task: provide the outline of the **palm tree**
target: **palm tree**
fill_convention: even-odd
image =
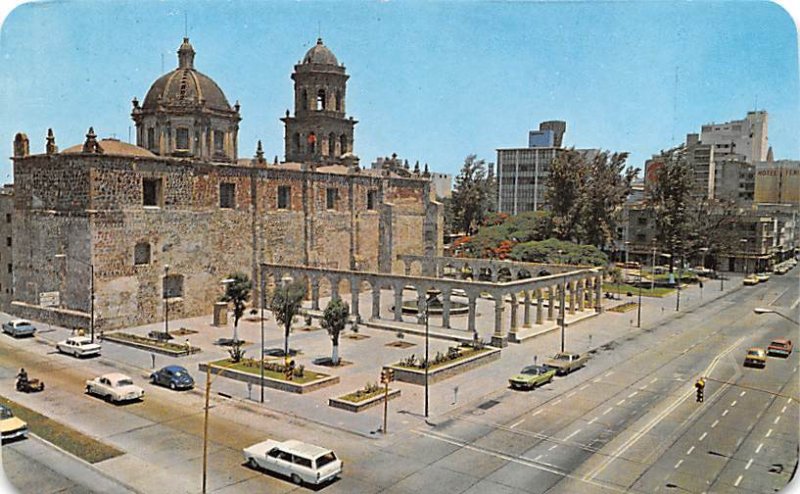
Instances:
[[[304,282],[291,282],[290,278],[285,280],[282,287],[275,290],[270,300],[270,309],[273,313],[276,321],[284,326],[285,335],[285,341],[284,348],[285,356],[289,356],[289,345],[288,340],[291,327],[295,317],[300,311],[302,302],[306,293],[306,287]]]
[[[245,304],[249,299],[252,286],[252,282],[246,274],[240,273],[236,273],[229,276],[225,294],[220,300],[233,303],[234,313],[234,325],[233,342],[239,341],[238,334],[238,323],[245,311]]]
[[[325,310],[321,321],[321,325],[328,333],[332,341],[332,356],[331,361],[334,366],[339,364],[338,352],[339,338],[341,332],[344,328],[349,318],[349,305],[337,297],[330,301]]]

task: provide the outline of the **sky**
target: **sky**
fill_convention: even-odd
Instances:
[[[630,152],[629,163],[639,168],[650,155],[682,142],[688,132],[699,132],[701,124],[742,118],[755,108],[769,111],[769,137],[776,159],[800,159],[800,114],[797,37],[794,21],[778,4],[756,1],[674,2],[296,1],[62,1],[21,4],[7,16],[0,32],[0,156],[11,157],[14,134],[25,131],[31,142],[31,153],[43,152],[47,128],[53,128],[59,149],[82,143],[90,125],[99,136],[127,140],[134,128],[130,116],[132,97],[142,100],[153,81],[178,66],[176,53],[186,29],[197,54],[194,68],[216,80],[231,103],[240,102],[239,158],[253,155],[259,138],[269,159],[284,155],[282,115],[294,104],[291,71],[320,35],[348,71],[347,112],[356,119],[355,152],[365,167],[377,157],[397,153],[401,158],[430,164],[432,171],[456,174],[468,153],[494,163],[497,148],[527,147],[527,132],[545,120],[566,120],[565,145]],[[11,159],[0,162],[0,179],[11,182]]]

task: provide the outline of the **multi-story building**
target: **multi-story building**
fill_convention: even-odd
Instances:
[[[0,189],[0,306],[0,310],[7,312],[13,295],[13,260],[12,255],[13,249],[13,245],[15,241],[12,228],[14,220],[14,208],[13,185],[7,184]]]
[[[744,119],[721,123],[710,123],[702,126],[700,140],[704,144],[714,146],[715,155],[738,154],[743,156],[745,161],[751,163],[759,161],[765,161],[768,153],[768,113],[764,111],[749,111]]]
[[[93,293],[95,324],[99,330],[162,321],[167,310],[175,318],[209,314],[225,288],[219,282],[235,272],[246,272],[254,282],[253,303],[259,303],[262,283],[270,285],[276,280],[260,280],[259,264],[266,262],[392,272],[400,253],[433,256],[441,254],[442,206],[431,198],[431,181],[417,171],[401,176],[390,171],[362,170],[352,152],[352,120],[344,118],[344,69],[320,40],[295,68],[295,116],[286,118],[286,163],[267,163],[259,143],[253,159],[237,159],[238,105],[231,110],[223,93],[210,78],[195,73],[192,47],[186,39],[178,52],[180,67],[155,81],[141,106],[133,102],[138,145],[97,137],[91,127],[84,143],[59,151],[50,132],[44,154],[31,154],[27,137],[20,133],[14,141],[14,212],[12,225],[14,286],[12,310],[20,315],[70,326],[87,325]],[[321,139],[322,146],[310,146],[309,135],[325,136],[336,129],[336,141]],[[319,97],[325,91],[317,107],[310,106],[312,94]],[[304,146],[295,146],[294,134],[300,134]],[[222,147],[217,149],[217,135],[221,135]]]
[[[757,162],[755,166],[755,203],[800,205],[800,161],[794,160],[780,160],[776,161]]]

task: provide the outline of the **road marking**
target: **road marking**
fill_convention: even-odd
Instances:
[[[589,421],[588,424],[591,424],[598,420],[599,417],[595,417]]]
[[[650,384],[654,383],[659,379],[656,377],[654,378],[650,381]]]
[[[511,425],[510,428],[512,429],[524,422],[525,419],[524,418]]]
[[[779,416],[777,416],[774,421],[773,423],[776,424],[778,423],[781,417]]]
[[[697,439],[700,441],[701,441],[707,436],[707,432],[705,432]]]
[[[584,390],[589,387],[589,385],[587,384],[584,385],[579,388],[579,392],[580,391]]]
[[[748,470],[753,462],[753,458],[750,458],[745,467],[745,470]]]
[[[737,449],[742,443],[744,439],[745,438],[741,437],[737,440],[735,448],[736,447]]]
[[[742,391],[739,396],[742,397],[746,394],[746,391]]]
[[[792,372],[796,372],[798,368],[796,365],[795,367],[794,367]],[[790,398],[789,401],[791,400]]]
[[[636,391],[632,392],[632,393],[628,395],[628,398],[631,398],[637,395],[638,393],[638,391]]]
[[[769,429],[765,435],[766,438],[770,437],[771,433],[772,435],[773,429]]]
[[[760,443],[756,449],[755,452],[757,454],[759,453],[763,446],[763,443]]]
[[[783,406],[782,411],[781,409],[781,414],[782,414],[786,411],[787,407],[788,406]]]
[[[559,446],[557,445],[559,444],[555,444],[553,445],[547,450],[551,451]]]
[[[614,371],[608,371],[605,375],[605,377],[608,377],[614,374]]]
[[[531,416],[535,416],[539,414],[544,410],[540,409],[535,412],[531,414]]]
[[[642,386],[638,389],[641,391],[645,390],[648,386],[648,384],[646,384]]]
[[[737,402],[737,400],[734,400],[733,403],[732,401],[730,406],[732,407],[736,406]]]
[[[602,378],[596,378],[592,380],[592,382],[597,383],[601,382],[602,380]]]
[[[693,451],[695,448],[695,446],[692,446],[687,450],[686,455],[690,455]]]
[[[719,420],[716,420],[711,424],[711,428],[715,428],[716,426],[717,424],[718,426]]]
[[[604,415],[605,415],[612,411],[613,409],[613,407],[610,407],[604,411],[603,414]]]
[[[621,405],[627,400],[625,399],[621,399],[620,401],[616,403],[617,406]]]
[[[577,430],[570,434],[562,440],[566,441],[582,431],[582,429],[577,429]]]
[[[725,417],[729,412],[729,410],[727,409],[725,409],[722,414],[722,417]]]
[[[787,403],[791,403],[792,399],[791,397],[787,399]],[[794,369],[796,372],[797,368],[797,367],[795,367]]]
[[[743,475],[739,475],[735,482],[733,483],[734,487],[738,487],[743,477]]]
[[[552,403],[553,406],[558,405],[560,402],[561,404],[562,399],[559,399]]]
[[[682,463],[683,463],[683,459],[680,460],[676,463],[674,467],[675,469],[679,468]]]
[[[543,455],[544,454],[539,454],[534,460],[534,461],[538,461]]]

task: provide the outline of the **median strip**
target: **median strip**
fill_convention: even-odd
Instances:
[[[0,396],[0,403],[11,409],[14,415],[27,422],[30,432],[43,439],[89,463],[96,463],[122,455],[125,452],[97,440],[66,425],[51,419],[35,411],[6,398]]]

